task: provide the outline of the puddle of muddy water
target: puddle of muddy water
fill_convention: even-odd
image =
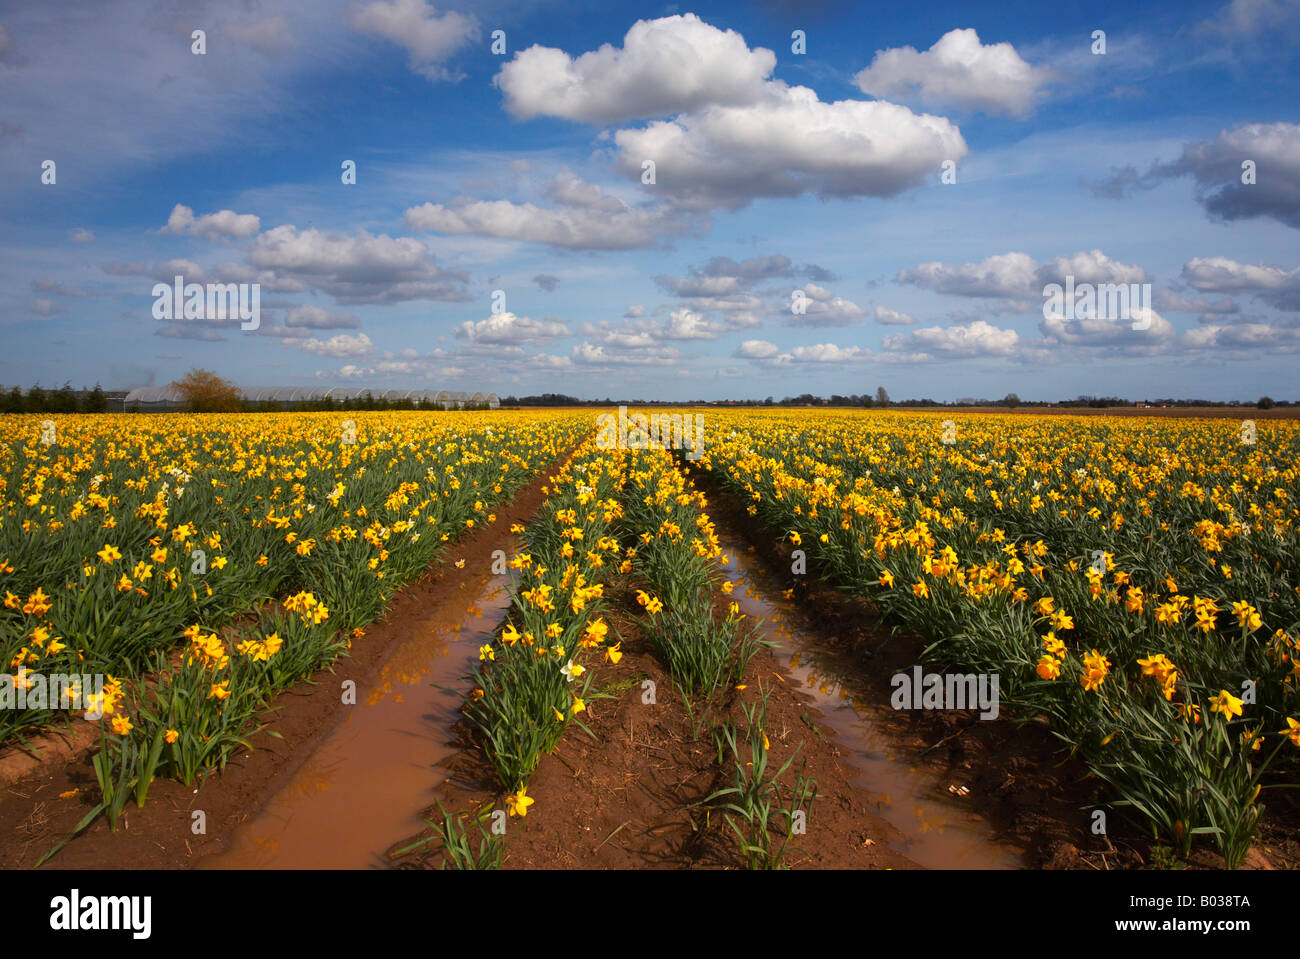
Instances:
[[[733,597],[744,613],[760,621],[764,638],[775,643],[772,653],[825,717],[825,724],[840,744],[850,765],[858,771],[854,783],[876,799],[874,811],[910,838],[896,848],[922,867],[938,869],[1022,869],[1023,855],[996,839],[991,825],[957,798],[949,799],[942,790],[961,783],[941,783],[931,772],[912,766],[904,750],[870,717],[865,686],[855,681],[855,666],[819,643],[794,602],[783,599],[781,589],[773,583],[741,541],[723,536],[720,541],[732,561],[723,570],[734,585]]]
[[[454,752],[451,732],[464,699],[464,678],[477,666],[478,647],[490,639],[509,606],[508,579],[495,576],[472,585],[398,646],[368,687],[358,687],[356,706],[346,707],[350,713],[309,755],[287,783],[254,818],[237,828],[226,852],[201,860],[198,869],[357,869],[386,867],[383,854],[396,839],[420,832],[425,825],[417,812],[431,804],[434,789],[446,776],[438,764]]]

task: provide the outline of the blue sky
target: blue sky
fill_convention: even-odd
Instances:
[[[1293,399],[1300,326],[1299,1],[1279,0],[1150,4],[871,4],[782,2],[621,7],[596,3],[481,3],[436,7],[423,1],[158,3],[0,5],[0,320],[5,341],[0,384],[157,386],[202,366],[242,384],[469,390],[677,400],[872,392],[881,384],[896,398],[1143,396]],[[257,331],[220,317],[155,319],[154,283],[258,284],[261,309]],[[1146,323],[1045,311],[1044,288],[1069,276],[1077,283],[1151,284]],[[343,161],[356,162],[356,184],[340,182]]]

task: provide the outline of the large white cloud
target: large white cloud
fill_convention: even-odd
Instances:
[[[761,100],[746,106],[715,105],[638,129],[622,129],[613,136],[617,147],[616,168],[625,175],[639,180],[645,160],[655,163],[655,185],[647,188],[688,209],[739,208],[760,197],[796,197],[810,192],[825,197],[891,197],[936,176],[944,160],[960,161],[969,151],[960,131],[944,117],[913,113],[905,107],[882,101],[821,101],[812,89],[772,82]]]
[[[553,116],[598,125],[691,111],[712,104],[749,105],[762,95],[764,82],[775,66],[776,58],[770,49],[749,49],[741,34],[717,29],[691,14],[635,22],[625,35],[622,48],[608,44],[574,58],[561,50],[535,45],[517,53],[502,69],[493,82],[504,92],[506,108],[517,117]]]
[[[520,53],[496,76],[510,111],[520,117],[547,115],[600,124],[650,117],[671,117],[613,133],[616,170],[641,183],[647,160],[655,163],[655,177],[649,191],[687,209],[739,208],[760,197],[795,197],[809,192],[824,196],[893,196],[937,174],[943,161],[960,161],[969,151],[959,130],[942,116],[918,115],[904,107],[881,101],[848,100],[823,103],[813,90],[769,79],[776,57],[767,49],[750,49],[739,33],[719,30],[691,14],[635,23],[619,49],[608,45],[574,58],[561,50],[534,46]]]
[[[1042,88],[1054,76],[1049,69],[1029,65],[1009,42],[982,44],[975,29],[953,29],[945,34],[927,51],[921,52],[909,46],[878,51],[869,66],[853,76],[854,82],[866,94],[905,100],[916,98],[929,103],[954,105],[965,109],[1024,116],[1032,111],[1040,96]]]

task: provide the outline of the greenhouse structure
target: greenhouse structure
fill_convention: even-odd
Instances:
[[[405,401],[417,406],[434,406],[447,410],[470,407],[498,409],[501,401],[495,393],[436,390],[408,390],[394,389],[379,391],[352,388],[290,387],[240,388],[241,399],[251,404],[271,403],[286,407],[322,402],[328,399],[340,405],[347,401],[365,400],[367,396],[384,403],[401,403]],[[174,385],[138,387],[130,391],[122,401],[122,411],[178,411],[184,404],[182,394]]]

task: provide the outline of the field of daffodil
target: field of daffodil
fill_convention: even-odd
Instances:
[[[52,435],[38,417],[12,416],[0,421],[0,656],[20,684],[34,685],[29,674],[107,674],[108,682],[88,710],[103,713],[104,748],[94,757],[108,817],[114,820],[129,792],[142,804],[151,779],[163,775],[191,783],[247,740],[271,694],[336,658],[378,616],[395,587],[423,573],[458,536],[496,521],[492,511],[583,438],[591,418],[570,413],[385,413],[55,417]],[[0,708],[0,741],[8,741],[69,717],[75,689],[64,703],[31,697],[22,708]]]
[[[1002,716],[1027,723],[1042,718],[1106,787],[1112,803],[1186,856],[1197,839],[1215,844],[1231,867],[1243,861],[1270,791],[1294,783],[1300,749],[1300,426],[1264,420],[1252,432],[1223,420],[749,410],[710,413],[702,460],[664,449],[601,449],[590,411],[102,416],[0,419],[0,656],[20,686],[37,674],[106,675],[103,691],[79,698],[99,719],[100,743],[92,758],[102,800],[82,825],[103,812],[111,823],[160,776],[196,785],[264,725],[273,694],[341,656],[380,614],[395,588],[434,567],[457,537],[496,522],[495,511],[548,468],[539,514],[513,529],[525,544],[511,559],[511,605],[498,635],[480,647],[464,715],[499,781],[511,814],[527,815],[535,766],[603,695],[594,674],[624,655],[605,603],[615,581],[635,586],[638,626],[680,691],[697,735],[712,731],[719,758],[733,757],[736,782],[715,795],[751,866],[777,865],[791,831],[771,822],[776,775],[766,774],[765,694],[745,707],[746,730],[708,715],[716,691],[736,686],[761,644],[734,604],[723,612],[717,568],[728,562],[691,473],[708,474],[772,532],[806,554],[807,569],[856,594],[925,641],[924,663],[953,671],[998,674]],[[0,709],[0,744],[73,719],[76,688],[61,702],[34,696]],[[800,773],[788,795],[787,820],[816,790]]]
[[[927,663],[999,675],[1002,705],[1022,722],[1046,715],[1054,731],[1108,785],[1114,801],[1185,855],[1198,835],[1214,842],[1231,867],[1243,860],[1269,789],[1294,783],[1300,744],[1300,428],[1288,421],[1261,421],[1255,433],[1230,420],[982,416],[778,411],[714,415],[702,468],[743,499],[752,515],[806,554],[808,567],[869,601],[927,641]]]

